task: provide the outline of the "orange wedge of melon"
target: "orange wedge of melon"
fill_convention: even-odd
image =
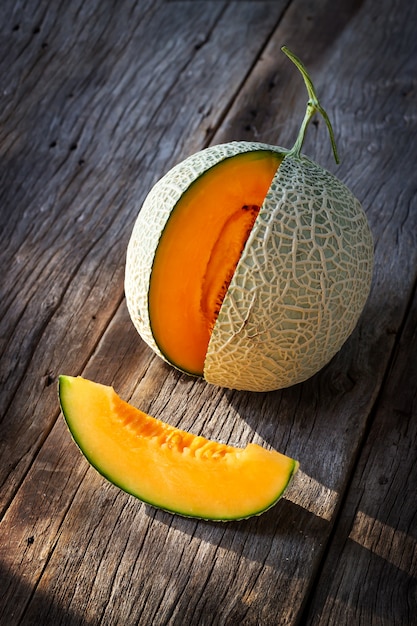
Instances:
[[[256,444],[249,444],[243,449],[206,439],[181,430],[148,415],[122,400],[112,388],[79,377],[59,376],[59,398],[65,420],[76,443],[91,465],[110,481],[123,490],[156,507],[185,516],[224,521],[247,518],[259,514],[273,506],[282,495],[298,467],[298,462],[275,451],[270,451]]]

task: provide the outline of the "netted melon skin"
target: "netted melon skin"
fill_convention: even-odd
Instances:
[[[359,202],[337,178],[309,160],[287,156],[279,167],[246,245],[224,300],[210,340],[204,367],[204,377],[208,382],[226,387],[256,391],[267,391],[287,387],[305,380],[320,370],[335,355],[352,332],[362,311],[369,293],[373,266],[373,242],[367,219]]]
[[[173,209],[189,186],[211,167],[225,159],[244,152],[259,150],[265,150],[286,153],[284,149],[255,142],[231,142],[226,144],[220,144],[210,147],[192,155],[172,168],[154,185],[145,200],[134,226],[127,250],[125,274],[125,289],[126,301],[130,317],[137,330],[146,343],[161,357],[167,361],[166,357],[160,350],[153,337],[148,308],[148,294],[151,275],[154,258],[161,235]]]

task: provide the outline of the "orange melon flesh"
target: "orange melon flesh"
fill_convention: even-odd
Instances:
[[[150,282],[149,295],[149,314],[153,336],[160,350],[171,363],[192,374],[202,376],[210,336],[222,302],[255,220],[275,174],[282,160],[282,154],[266,150],[257,150],[230,157],[211,167],[188,188],[174,208],[164,229],[156,251]]]
[[[175,428],[140,411],[121,399],[112,388],[79,377],[59,376],[59,396],[64,417],[75,441],[89,462],[112,483],[143,501],[165,510],[188,516],[217,520],[242,519],[262,512],[274,504],[282,494],[298,466],[296,461],[275,451],[269,451],[253,443],[242,449],[212,441]]]

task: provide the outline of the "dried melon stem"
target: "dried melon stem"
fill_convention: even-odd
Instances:
[[[309,98],[307,105],[306,112],[303,120],[295,143],[289,154],[300,159],[301,152],[305,137],[306,130],[312,118],[316,112],[320,113],[325,121],[328,129],[335,161],[339,164],[339,159],[332,126],[329,118],[326,112],[319,102],[313,83],[304,65],[299,58],[295,55],[284,45],[281,49],[286,55],[296,66],[302,75],[308,92]]]

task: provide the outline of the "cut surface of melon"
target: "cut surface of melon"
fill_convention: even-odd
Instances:
[[[121,399],[112,388],[79,377],[59,376],[59,396],[64,417],[75,441],[89,462],[112,483],[143,501],[162,509],[187,516],[216,520],[242,519],[259,514],[270,507],[280,498],[298,467],[298,462],[275,451],[269,451],[257,444],[250,444],[245,448],[238,448],[206,439],[181,430],[147,415]]]
[[[149,314],[153,336],[161,351],[169,361],[179,368],[192,374],[203,375],[204,362],[211,334],[222,302],[244,247],[274,176],[282,160],[282,155],[276,152],[264,150],[257,150],[232,156],[211,167],[188,188],[173,209],[159,241],[153,264],[149,290]]]

